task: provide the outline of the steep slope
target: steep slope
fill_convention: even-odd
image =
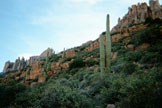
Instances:
[[[0,105],[4,108],[9,106],[19,108],[54,108],[106,108],[107,104],[114,104],[118,108],[160,108],[162,99],[162,56],[162,20],[147,17],[143,23],[137,24],[132,24],[131,26],[124,28],[117,32],[112,32],[112,54],[111,73],[105,73],[103,78],[100,75],[99,56],[99,40],[91,41],[86,43],[81,46],[64,51],[58,54],[52,54],[51,56],[47,56],[39,61],[33,63],[32,65],[20,70],[12,71],[4,73],[0,78],[1,83],[0,86],[0,97],[6,97],[4,98],[0,98],[1,103]],[[24,82],[27,87],[22,85]],[[105,31],[101,34],[105,35]]]

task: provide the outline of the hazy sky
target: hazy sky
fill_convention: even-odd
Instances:
[[[133,4],[140,2],[148,2],[148,0],[0,0],[0,71],[2,70],[5,62],[9,60],[14,61],[19,56],[23,56],[27,58],[32,55],[39,55],[43,51],[49,47],[54,49],[57,53],[65,48],[70,48],[81,45],[81,44],[86,42],[90,40],[94,40],[98,38],[101,32],[105,31],[106,14],[110,13],[111,19],[111,29],[117,22],[118,17],[124,16],[127,12],[129,7]]]

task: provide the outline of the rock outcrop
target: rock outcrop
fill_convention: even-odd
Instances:
[[[26,61],[23,57],[20,61],[20,56],[19,58],[14,61],[16,62],[13,62],[7,61],[5,64],[3,71],[4,72],[12,71],[19,70],[23,69],[28,66],[32,66],[34,62],[35,63],[38,62],[42,59],[44,59],[47,55],[50,56],[54,53],[53,50],[53,49],[48,48],[48,49],[44,51],[44,52],[39,55],[41,56],[34,56],[30,57],[30,59]]]
[[[8,60],[5,64],[3,71],[4,72],[11,71],[14,63],[12,63],[9,61]]]
[[[12,70],[20,70],[26,67],[26,63],[27,63],[23,57],[20,61],[20,58],[18,58],[14,63]]]
[[[70,49],[65,52],[65,56],[68,58],[69,57],[75,56],[76,54],[75,50],[71,49]]]
[[[4,67],[3,72],[6,72],[11,71],[24,69],[26,67],[27,63],[23,57],[20,61],[20,58],[19,58],[17,59],[16,59],[14,63],[9,61],[6,62]]]
[[[119,17],[118,22],[118,24],[113,28],[111,32],[117,32],[123,29],[124,28],[126,28],[131,25],[138,24],[144,22],[146,18],[151,17],[153,19],[159,18],[162,19],[162,7],[159,2],[158,0],[150,0],[149,5],[148,7],[147,3],[138,3],[138,5],[134,5],[130,8],[129,9],[128,13],[122,18],[124,19],[120,19]]]
[[[115,105],[113,104],[109,104],[108,103],[107,108],[115,108]]]
[[[40,56],[41,57],[51,56],[54,52],[53,49],[49,48],[48,49],[41,53]]]

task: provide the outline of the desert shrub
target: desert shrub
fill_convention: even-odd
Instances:
[[[162,24],[162,20],[158,18],[154,19],[150,18],[152,17],[147,17],[145,20],[145,24],[149,24],[149,26],[152,26],[154,24]]]
[[[69,64],[69,68],[70,70],[74,68],[80,68],[84,66],[85,66],[85,64],[82,58],[76,58],[76,60],[75,58],[73,62]]]
[[[57,86],[55,87],[49,88],[43,93],[41,97],[43,97],[40,100],[36,101],[34,106],[37,108],[39,106],[41,108],[53,108],[54,105],[55,107],[56,108],[64,108],[62,107],[71,108],[92,108],[92,102],[90,105],[90,100],[85,97],[85,96],[77,94],[74,90],[73,92],[70,88],[67,87]]]
[[[61,63],[66,63],[64,62],[71,61],[72,59],[76,59],[78,57],[74,56],[73,57],[69,57],[62,60]]]
[[[122,72],[128,75],[132,74],[133,73],[137,70],[137,65],[132,62],[127,62],[122,68]]]
[[[49,62],[58,62],[58,60],[62,57],[60,56],[56,56],[58,55],[54,54],[53,55],[49,57]]]
[[[160,34],[160,25],[157,20],[157,22],[156,22],[155,20],[154,24],[152,24],[146,28],[141,30],[138,32],[133,36],[131,41],[129,42],[132,43],[137,46],[143,43],[148,43],[152,44],[156,42],[158,39],[162,39],[162,36]],[[162,24],[162,21],[161,22]]]
[[[70,70],[70,74],[73,75],[77,73],[79,69],[78,68],[74,68]]]
[[[91,67],[89,66],[99,65],[99,61],[91,59],[89,60],[88,60],[85,62],[86,66]]]
[[[93,56],[95,58],[99,58],[99,48],[97,48],[91,51],[83,52],[78,53],[77,56],[78,57],[85,58]]]
[[[154,64],[161,63],[162,57],[162,55],[157,52],[151,52],[153,53],[148,52],[146,53],[142,56],[142,57],[140,61],[140,63],[145,63]]]
[[[123,56],[130,50],[123,48],[120,49],[116,52],[118,52],[118,56]]]
[[[27,88],[22,84],[16,83],[18,82],[14,80],[12,81],[7,82],[5,85],[1,85],[0,83],[0,99],[1,103],[0,101],[0,106],[3,108],[7,108],[14,105],[14,101],[16,97],[17,94],[22,92]]]
[[[147,24],[152,22],[153,21],[152,16],[151,18],[150,16],[146,18],[144,23]]]
[[[122,45],[123,44],[119,43],[112,42],[112,52],[116,52],[121,49]]]
[[[93,43],[91,42],[89,42],[79,47],[79,50],[82,51],[91,44]]]
[[[140,61],[142,57],[143,57],[146,52],[147,51],[141,50],[139,51],[128,51],[125,55],[124,59],[128,61],[136,62]]]
[[[22,73],[18,73],[17,75],[16,73],[16,76],[20,76],[21,74]]]
[[[116,73],[120,73],[122,69],[123,66],[125,65],[126,61],[123,56],[117,56],[117,58],[112,60],[111,65],[111,71]]]
[[[123,40],[129,38],[126,36],[121,37],[118,41],[119,43],[123,43]]]
[[[38,82],[39,76],[38,74],[32,81],[33,82]]]
[[[126,92],[125,94],[120,96],[120,102],[118,103],[121,108],[126,108],[124,107],[131,108],[140,108],[138,107],[147,108],[159,108],[161,107],[160,102],[162,100],[161,95],[162,97],[162,93],[161,80],[158,79],[162,77],[161,76],[162,71],[159,70],[161,69],[155,68],[148,73],[144,75],[135,77],[133,78],[128,82],[127,81],[127,86],[124,88],[122,89]]]

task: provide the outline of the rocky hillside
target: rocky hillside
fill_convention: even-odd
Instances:
[[[131,21],[129,16],[138,15],[136,14],[129,14],[135,11],[130,8],[128,13],[112,31],[111,36],[112,45],[111,58],[111,73],[104,73],[102,78],[100,74],[100,67],[99,63],[100,59],[99,44],[99,39],[85,43],[82,45],[62,52],[58,54],[53,53],[52,49],[48,49],[39,56],[35,57],[31,57],[28,61],[18,59],[13,63],[7,62],[4,69],[4,73],[0,77],[0,99],[2,108],[10,107],[19,108],[94,108],[105,108],[110,106],[120,108],[160,108],[162,99],[162,61],[162,32],[161,7],[157,1],[150,0],[150,6],[144,3],[134,6],[138,14],[139,15],[144,16],[143,12],[146,12],[146,16],[142,19],[137,21],[126,23],[123,21]],[[151,7],[160,11],[151,11]],[[149,11],[140,10],[147,8]],[[103,32],[104,38],[105,41],[105,32]],[[157,14],[150,14],[150,12],[155,13]],[[124,27],[124,24],[129,25]]]
[[[69,65],[74,59],[69,59],[75,57],[81,53],[86,53],[90,52],[99,48],[99,39],[98,39],[94,41],[90,41],[86,43],[85,43],[79,47],[66,50],[64,53],[62,52],[58,54],[54,54],[53,50],[49,48],[43,52],[40,56],[36,56],[30,57],[30,59],[26,61],[25,61],[23,57],[21,61],[19,57],[15,62],[16,63],[12,63],[8,61],[5,64],[3,72],[15,72],[10,75],[14,77],[17,76],[16,79],[25,79],[26,80],[21,82],[25,82],[26,85],[35,84],[36,84],[36,82],[32,82],[34,79],[38,77],[38,83],[43,82],[43,75],[44,69],[43,65],[45,64],[45,60],[47,56],[51,59],[55,59],[56,58],[58,60],[51,60],[49,72],[48,70],[48,76],[55,74],[61,70],[68,69]],[[126,38],[122,41],[126,44],[123,47],[127,49],[133,50],[137,50],[146,48],[150,46],[150,44],[148,43],[143,43],[140,45],[136,46],[133,44],[129,43],[130,39],[130,35],[133,35],[139,31],[146,28],[148,24],[144,24],[145,19],[150,19],[148,18],[154,19],[158,18],[161,19],[162,17],[162,5],[161,7],[158,1],[156,1],[150,0],[150,6],[147,5],[147,3],[142,3],[137,5],[133,5],[131,9],[130,7],[128,12],[119,22],[112,30],[112,42],[116,43],[117,42],[122,38]],[[84,61],[86,61],[90,59],[94,59],[99,62],[99,54],[97,58],[96,58],[92,55],[84,59]],[[118,54],[117,52],[112,52],[111,57],[112,55],[112,59],[116,58]],[[63,54],[65,54],[65,58],[62,58]],[[103,34],[105,34],[104,31]],[[68,59],[67,61],[65,60]],[[18,74],[19,76],[16,75]]]
[[[149,7],[147,3],[138,3],[138,5],[134,5],[131,7],[129,7],[129,10],[127,14],[121,19],[119,17],[118,22],[118,23],[112,30],[112,32],[117,32],[123,29],[135,24],[139,24],[144,22],[146,18],[150,17],[154,19],[158,18],[162,19],[162,7],[159,2],[158,0],[150,0],[149,3]]]

